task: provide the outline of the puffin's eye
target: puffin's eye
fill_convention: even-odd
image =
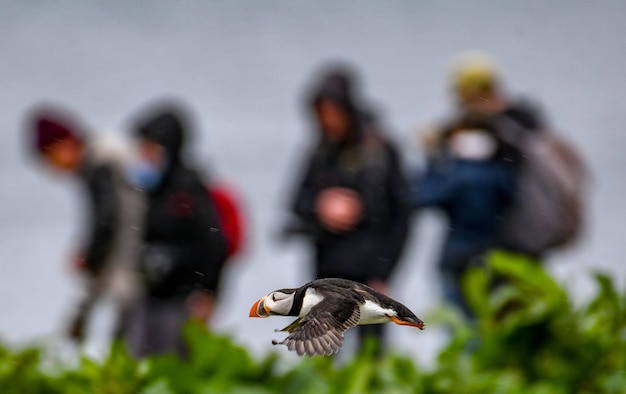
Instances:
[[[272,293],[272,301],[276,302],[277,301],[276,297],[274,293]]]

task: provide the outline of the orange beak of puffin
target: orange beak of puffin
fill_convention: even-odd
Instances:
[[[424,329],[424,324],[421,320],[417,319],[417,321],[411,321],[403,320],[399,318],[396,316],[389,316],[390,319],[395,323],[399,325],[405,325],[409,326],[416,327],[422,330]]]
[[[252,306],[249,313],[249,317],[254,317],[265,318],[270,316],[270,311],[265,304],[266,295],[255,302]]]

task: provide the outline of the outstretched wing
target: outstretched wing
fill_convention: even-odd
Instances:
[[[297,327],[290,326],[286,327],[291,334],[281,342],[272,342],[276,344],[285,344],[289,350],[295,350],[298,355],[330,355],[337,352],[343,346],[344,332],[348,329],[357,325],[360,318],[360,311],[356,300],[348,300],[330,295],[325,295],[324,299],[312,308],[308,314],[302,318]]]

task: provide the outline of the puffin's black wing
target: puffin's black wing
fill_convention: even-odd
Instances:
[[[299,356],[305,354],[310,356],[319,355],[330,355],[337,352],[343,344],[344,336],[344,331],[358,324],[360,317],[360,309],[356,300],[333,296],[333,294],[325,294],[324,299],[312,308],[307,315],[302,318],[299,325],[291,331],[290,335],[281,342],[272,342],[276,344],[285,344],[289,350],[295,350]]]

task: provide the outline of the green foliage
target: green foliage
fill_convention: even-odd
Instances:
[[[536,262],[518,255],[499,251],[491,254],[487,268],[474,268],[466,275],[464,285],[468,300],[478,317],[476,329],[472,336],[465,335],[461,344],[454,342],[441,354],[438,371],[447,371],[448,387],[456,387],[456,392],[557,393],[626,393],[626,295],[619,295],[609,277],[599,274],[595,276],[600,291],[587,307],[574,309],[566,293]],[[471,352],[464,351],[463,346],[467,349],[476,348]],[[450,352],[455,356],[451,357],[446,352]]]
[[[464,284],[469,302],[479,318],[473,324],[444,308],[436,311],[428,326],[438,320],[449,326],[452,334],[449,343],[440,353],[435,366],[429,369],[419,368],[409,357],[393,354],[377,357],[375,343],[367,344],[363,352],[340,366],[330,357],[305,358],[286,369],[275,353],[258,360],[228,337],[213,334],[197,324],[190,324],[186,331],[190,352],[188,361],[172,356],[160,356],[142,360],[133,359],[120,343],[113,344],[107,357],[98,361],[83,356],[75,366],[67,366],[35,347],[16,351],[0,347],[0,386],[2,393],[80,394],[85,393],[120,394],[197,394],[210,393],[281,394],[438,393],[626,393],[626,293],[620,294],[608,276],[596,274],[598,293],[586,306],[575,308],[562,288],[536,262],[503,252],[494,252],[486,267],[472,269],[466,275]]]

